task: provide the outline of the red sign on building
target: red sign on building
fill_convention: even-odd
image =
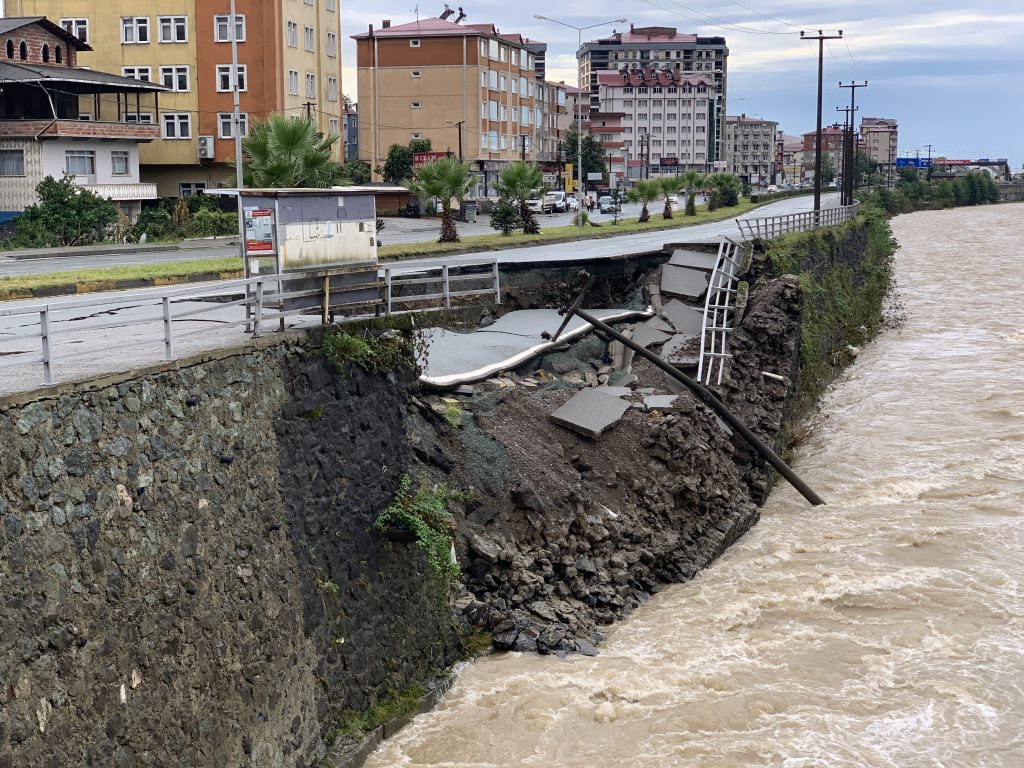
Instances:
[[[426,164],[445,157],[449,154],[446,152],[422,152],[420,153],[413,153],[413,167],[418,168]]]

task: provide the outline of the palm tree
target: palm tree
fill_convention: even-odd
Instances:
[[[661,189],[660,185],[657,181],[647,180],[638,180],[632,188],[627,191],[627,198],[632,202],[642,204],[642,209],[638,221],[642,223],[649,220],[648,204],[657,199]]]
[[[339,139],[338,135],[323,136],[309,119],[301,117],[288,117],[273,114],[267,121],[252,121],[247,135],[242,140],[243,170],[243,186],[250,188],[323,188],[352,183],[345,179],[341,164],[332,157],[331,148]]]
[[[538,190],[542,182],[542,172],[537,166],[523,162],[515,162],[510,165],[500,172],[495,188],[498,193],[499,197],[506,199],[518,208],[524,234],[539,234],[540,229],[533,212],[528,209],[527,202],[533,193]]]
[[[714,190],[710,204],[715,208],[722,207],[730,207],[738,204],[742,183],[738,176],[728,173],[716,173],[708,176],[707,181]]]
[[[662,177],[658,180],[661,191],[664,196],[664,200],[663,219],[672,219],[672,211],[670,197],[678,195],[682,185],[680,177],[672,175]]]
[[[681,176],[681,188],[687,197],[685,211],[685,215],[690,216],[696,216],[696,207],[695,200],[697,193],[707,185],[706,175],[694,170],[688,170]]]
[[[476,182],[468,164],[461,163],[453,157],[444,157],[419,167],[415,178],[402,183],[413,196],[424,199],[439,198],[442,209],[442,222],[438,243],[457,242],[459,238],[452,213],[452,200],[456,199],[461,202],[471,191]]]

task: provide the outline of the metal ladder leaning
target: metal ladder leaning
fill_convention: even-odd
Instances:
[[[720,241],[717,259],[711,275],[705,301],[697,377],[698,381],[704,385],[721,384],[727,359],[733,357],[728,351],[728,339],[733,329],[736,307],[736,296],[738,288],[738,276],[744,271],[751,246],[723,236]]]

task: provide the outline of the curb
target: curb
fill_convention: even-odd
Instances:
[[[212,281],[238,279],[245,276],[242,270],[221,272],[205,272],[162,277],[83,283],[64,283],[26,290],[15,290],[7,293],[0,291],[0,301],[10,301],[32,299],[43,299],[52,297],[151,287],[160,287]]]

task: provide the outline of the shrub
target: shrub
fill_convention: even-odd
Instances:
[[[170,212],[162,207],[153,207],[143,209],[134,225],[134,235],[137,240],[144,234],[150,239],[161,239],[169,237],[174,231],[174,224]]]
[[[490,220],[490,226],[505,235],[509,235],[514,231],[521,227],[522,223],[517,206],[511,201],[506,198],[501,198],[495,206],[491,213]]]
[[[111,226],[117,221],[118,210],[114,203],[76,185],[72,176],[65,176],[59,181],[48,175],[36,188],[39,203],[28,207],[15,221],[10,245],[17,248],[50,247],[86,245],[105,239]]]
[[[201,208],[194,213],[185,231],[191,236],[198,237],[205,237],[224,236],[237,234],[239,230],[237,213],[222,211],[218,209]]]

